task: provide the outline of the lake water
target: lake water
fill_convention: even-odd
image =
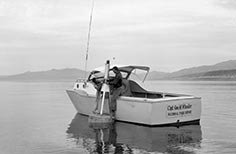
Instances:
[[[160,91],[186,94],[190,94],[202,97],[202,115],[200,125],[191,125],[178,128],[174,127],[156,127],[152,128],[119,122],[116,123],[108,129],[93,129],[88,126],[87,117],[75,114],[76,112],[65,91],[73,86],[73,82],[0,82],[0,154],[63,154],[98,153],[131,153],[135,154],[144,153],[163,153],[186,154],[232,153],[236,154],[236,82],[216,81],[157,81],[146,83],[145,87],[149,89]]]

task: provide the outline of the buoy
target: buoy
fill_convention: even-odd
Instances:
[[[109,127],[109,126],[113,121],[112,117],[111,116],[109,108],[110,100],[110,89],[108,83],[109,72],[110,64],[109,60],[107,60],[105,65],[105,69],[104,82],[101,89],[102,98],[103,99],[99,100],[98,108],[99,113],[93,113],[89,115],[88,121],[90,126],[93,125],[95,125],[101,127]]]

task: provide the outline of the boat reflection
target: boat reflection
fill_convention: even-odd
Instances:
[[[83,115],[77,114],[72,121],[67,131],[68,137],[74,140],[76,144],[87,150],[90,153],[138,153],[157,152],[161,153],[190,154],[194,154],[200,148],[201,138],[202,140],[201,125],[191,125],[179,127],[148,127],[136,125],[120,122],[116,122],[108,128],[103,128],[95,127],[91,128],[88,123],[88,117]]]

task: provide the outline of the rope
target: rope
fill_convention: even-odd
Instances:
[[[92,21],[93,14],[94,4],[94,0],[92,0],[92,6],[90,16],[89,29],[88,33],[87,46],[86,51],[86,55],[85,59],[86,57],[85,68],[85,74],[84,78],[86,79],[87,73],[87,68],[88,56],[90,41],[90,36]]]

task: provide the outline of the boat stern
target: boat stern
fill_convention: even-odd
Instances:
[[[195,123],[199,123],[201,115],[201,98],[199,97],[195,97],[191,96],[187,97],[186,96],[184,97],[172,98],[168,99],[164,99],[152,104],[152,113],[150,118],[151,124],[151,125],[164,124],[162,125],[169,124],[180,124]]]

